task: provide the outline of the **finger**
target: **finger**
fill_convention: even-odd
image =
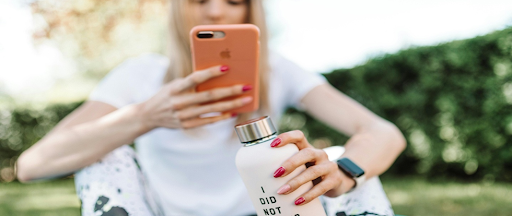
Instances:
[[[303,132],[299,130],[296,130],[292,131],[280,134],[271,144],[271,147],[280,147],[290,143],[294,143],[299,149],[300,150],[310,147],[312,147],[309,143],[305,137]]]
[[[282,163],[280,168],[277,169],[274,174],[274,177],[282,177],[286,176],[290,173],[292,173],[295,169],[304,165],[309,162],[313,162],[322,161],[327,157],[326,153],[322,150],[311,148],[307,148],[300,151]]]
[[[181,110],[175,112],[176,118],[183,120],[184,120],[197,117],[203,114],[215,112],[221,112],[233,109],[239,107],[240,107],[249,103],[253,100],[252,97],[243,97],[241,98],[228,101],[219,102],[207,105],[204,105],[191,107]]]
[[[181,123],[181,127],[184,129],[188,129],[213,123],[230,118],[233,116],[231,113],[226,113],[224,114],[219,116],[203,118],[196,118],[184,121]]]
[[[187,94],[180,96],[174,100],[173,109],[175,110],[179,110],[189,106],[203,103],[211,101],[215,101],[221,99],[242,94],[242,93],[251,89],[251,86],[245,85],[247,86],[241,85],[236,85],[230,87],[218,88],[211,90],[197,93],[193,93]]]
[[[277,192],[279,194],[288,194],[294,191],[304,184],[311,182],[316,179],[320,177],[322,177],[328,174],[330,170],[330,166],[326,163],[324,163],[308,168],[301,173],[290,180],[284,185],[280,187]]]
[[[205,69],[204,70],[196,71],[189,75],[172,86],[171,91],[172,94],[176,93],[181,92],[194,87],[198,84],[202,83],[214,77],[216,77],[225,74],[229,68],[229,67],[224,65],[222,66],[216,66]]]
[[[322,182],[316,185],[308,191],[307,192],[303,194],[295,200],[295,205],[303,205],[308,203],[318,197],[324,194],[328,191],[333,188],[337,185],[336,181],[335,181],[331,179],[324,179]]]

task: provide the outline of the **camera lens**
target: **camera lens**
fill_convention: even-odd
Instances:
[[[213,38],[214,34],[212,31],[200,31],[202,32],[198,32],[197,37],[200,38]]]

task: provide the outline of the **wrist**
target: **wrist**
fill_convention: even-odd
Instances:
[[[325,193],[326,196],[331,197],[337,197],[348,192],[355,187],[356,183],[356,181],[352,178],[346,174],[341,171],[342,170],[337,170],[339,176],[338,180],[339,182],[338,186],[335,187]]]
[[[343,158],[337,160],[336,162],[340,171],[341,173],[342,171],[343,176],[351,180],[351,181],[344,180],[347,183],[343,189],[343,193],[346,193],[351,191],[357,187],[362,186],[360,185],[364,183],[366,176],[365,178],[365,174],[364,170],[347,157],[341,157]]]
[[[342,194],[346,193],[352,190],[356,185],[356,180],[349,176],[345,173],[340,170],[339,171],[342,176],[342,182],[340,186],[340,190]]]
[[[145,105],[144,103],[140,103],[138,104],[133,104],[131,108],[133,112],[131,117],[132,117],[135,122],[139,136],[140,135],[144,134],[157,127],[156,126],[150,122],[147,113],[145,109]]]

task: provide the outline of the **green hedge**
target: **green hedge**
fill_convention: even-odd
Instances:
[[[21,153],[44,136],[48,132],[62,119],[69,113],[79,106],[83,102],[75,102],[77,103],[63,104],[54,104],[43,109],[31,108],[20,108],[0,111],[0,181],[11,181],[14,179],[14,175],[13,169],[15,161]]]
[[[375,58],[360,66],[350,69],[341,69],[325,75],[331,84],[367,107],[374,112],[397,125],[408,139],[408,146],[405,152],[401,155],[388,173],[397,175],[402,174],[419,174],[431,177],[456,177],[464,179],[483,179],[487,181],[502,180],[512,181],[512,27],[504,30],[471,39],[451,42],[435,46],[413,48]],[[292,110],[290,112],[304,120],[301,129],[306,130],[311,138],[327,138],[334,143],[344,142],[346,139],[303,113]]]
[[[471,39],[451,42],[434,46],[413,48],[375,58],[360,66],[350,69],[341,69],[325,75],[331,84],[367,107],[374,112],[397,125],[405,135],[409,146],[387,173],[393,175],[417,174],[432,177],[495,180],[512,181],[512,27],[491,34]],[[0,180],[11,180],[12,167],[17,156],[40,138],[68,113],[77,107],[80,103],[53,105],[42,110],[25,108],[0,111]],[[348,139],[304,113],[290,109],[280,123],[282,130],[303,129],[315,146],[325,146],[331,144],[342,144]]]

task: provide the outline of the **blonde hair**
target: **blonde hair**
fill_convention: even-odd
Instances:
[[[170,0],[169,35],[170,39],[169,44],[169,50],[170,64],[164,80],[165,83],[172,81],[174,79],[185,77],[192,73],[192,63],[190,47],[189,31],[192,27],[191,20],[187,18],[187,5],[188,0]],[[257,112],[261,115],[268,115],[270,111],[270,107],[268,95],[269,75],[270,68],[269,61],[268,40],[267,29],[263,9],[262,0],[247,0],[248,8],[248,15],[246,22],[258,26],[260,30],[260,49],[259,68],[260,86],[259,90],[260,98],[260,107]],[[239,115],[237,122],[239,123],[247,120],[252,116],[252,112]]]

